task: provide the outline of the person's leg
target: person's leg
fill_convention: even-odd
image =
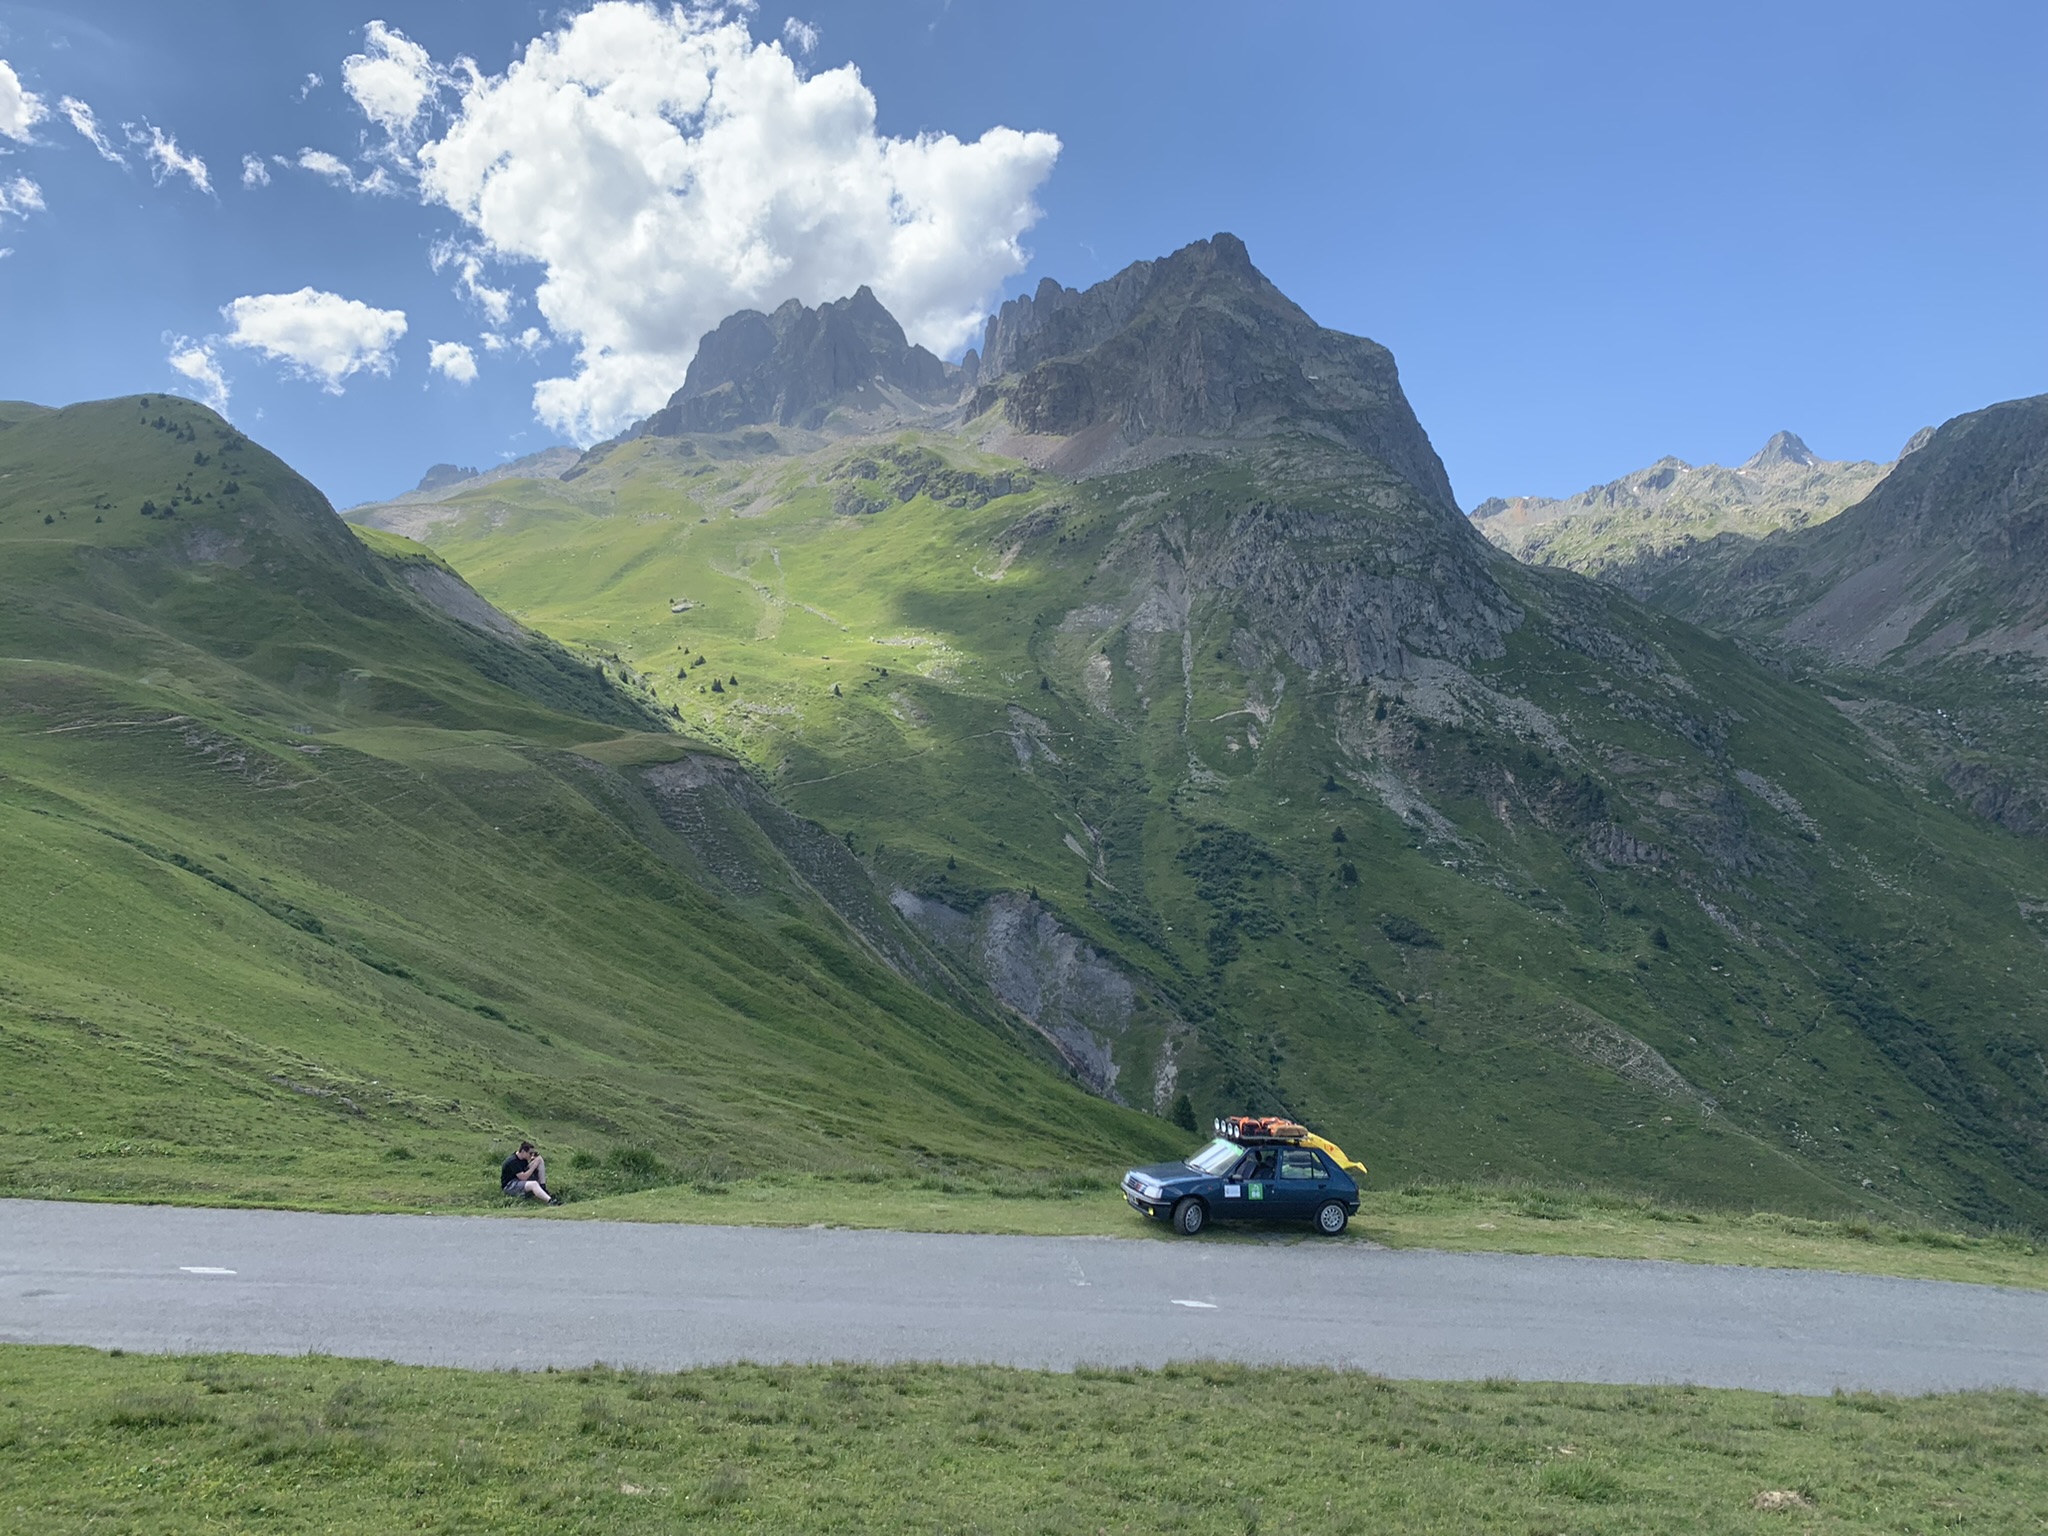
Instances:
[[[552,1198],[539,1181],[530,1179],[522,1182],[520,1186],[522,1192],[531,1198],[537,1199],[543,1203],[553,1203]]]

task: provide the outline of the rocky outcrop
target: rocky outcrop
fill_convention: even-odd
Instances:
[[[1375,342],[1320,327],[1253,266],[1242,240],[1220,233],[1155,261],[1139,262],[1082,292],[1044,280],[1033,295],[1009,301],[988,321],[978,363],[977,414],[1000,402],[1008,420],[1025,433],[1088,439],[1092,458],[1114,464],[1118,450],[1151,440],[1258,439],[1292,431],[1326,439],[1371,455],[1440,507],[1455,508],[1448,477],[1401,390],[1392,354]]]
[[[431,493],[478,477],[480,471],[473,467],[463,467],[448,463],[438,463],[429,468],[415,488],[418,493]]]
[[[901,327],[865,285],[851,296],[810,309],[794,299],[770,313],[740,310],[702,338],[683,383],[664,408],[635,427],[629,435],[667,437],[770,424],[818,430],[837,407],[850,407],[862,414],[905,403],[934,407],[953,403],[962,389],[961,375],[923,347],[910,344]]]
[[[1038,899],[1015,892],[998,893],[968,912],[933,897],[898,888],[890,902],[903,919],[982,982],[1003,1008],[1035,1029],[1086,1086],[1110,1099],[1162,1111],[1171,1095],[1179,1047],[1189,1028],[1118,966],[1069,930]],[[1125,1077],[1136,1034],[1144,1037],[1150,1059],[1135,1064],[1145,1070],[1136,1087]]]

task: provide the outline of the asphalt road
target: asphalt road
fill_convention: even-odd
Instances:
[[[1205,1358],[1339,1366],[1410,1378],[1676,1382],[1812,1394],[1847,1388],[1907,1393],[2001,1385],[2048,1392],[2048,1293],[1826,1273],[1606,1260],[1385,1250],[1347,1241],[1276,1245],[729,1228],[548,1220],[330,1215],[0,1200],[0,1340],[176,1352],[319,1353],[476,1368],[611,1365],[667,1370],[722,1362],[945,1361],[1059,1369]]]

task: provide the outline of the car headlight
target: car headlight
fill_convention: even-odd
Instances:
[[[1163,1192],[1162,1186],[1144,1182],[1140,1182],[1139,1189],[1144,1198],[1151,1200],[1156,1200],[1160,1198]]]

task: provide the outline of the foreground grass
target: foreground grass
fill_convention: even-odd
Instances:
[[[289,1531],[350,1530],[642,1532],[680,1529],[1283,1532],[1881,1532],[2046,1530],[2040,1469],[2048,1450],[2048,1401],[2020,1394],[1799,1399],[1696,1389],[1395,1382],[1356,1374],[1203,1365],[1065,1376],[985,1368],[736,1367],[669,1375],[615,1373],[484,1374],[320,1359],[114,1357],[80,1349],[0,1348],[0,1507],[11,1530]]]
[[[1974,1234],[1887,1224],[1860,1216],[1826,1221],[1776,1213],[1685,1209],[1620,1195],[1502,1186],[1417,1183],[1395,1190],[1368,1190],[1348,1235],[1390,1247],[1557,1254],[1819,1269],[2048,1289],[2048,1259],[2034,1234]],[[921,1231],[1110,1236],[1174,1240],[1165,1225],[1139,1217],[1120,1201],[1109,1179],[1061,1183],[949,1177],[872,1181],[804,1175],[717,1185],[684,1185],[567,1204],[548,1217],[757,1225],[824,1225]],[[1258,1225],[1215,1229],[1204,1240],[1326,1241],[1294,1226]]]

